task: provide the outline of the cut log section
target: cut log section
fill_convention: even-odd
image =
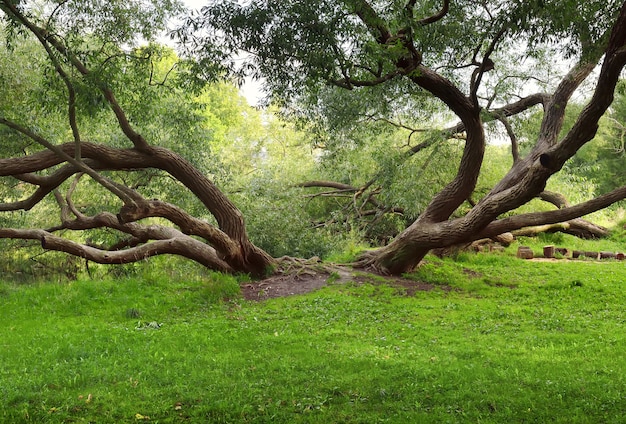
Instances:
[[[517,257],[523,259],[533,259],[534,255],[532,250],[527,246],[520,246],[518,249],[517,253]]]

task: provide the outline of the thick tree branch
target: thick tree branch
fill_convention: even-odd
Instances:
[[[533,94],[501,107],[489,110],[483,110],[483,115],[482,120],[486,123],[498,119],[498,117],[508,117],[515,116],[537,105],[541,104],[545,107],[551,97],[545,93],[537,93]],[[462,133],[465,129],[464,124],[461,122],[454,126],[447,128],[444,132],[451,134]]]
[[[166,149],[160,148],[152,148],[147,152],[143,152],[133,149],[121,149],[89,143],[83,143],[82,150],[83,159],[93,159],[93,166],[100,170],[124,170],[154,168],[165,170],[177,179],[195,194],[216,218],[226,233],[237,240],[244,236],[242,223],[243,219],[240,212],[212,182],[182,157]],[[73,151],[73,143],[56,146],[51,146],[56,152],[41,151],[24,157],[0,159],[0,176],[9,176],[41,171],[66,161],[76,167],[75,172],[87,170],[86,166],[75,161],[68,153]],[[112,188],[131,201],[135,202],[126,192],[109,183]]]
[[[132,198],[109,181],[87,165],[82,160],[78,160],[69,154],[61,147],[53,144],[49,141],[30,130],[0,116],[0,124],[4,125],[28,137],[39,144],[43,146],[58,156],[59,162],[64,161],[69,163],[82,172],[86,173],[101,185],[121,199],[124,203],[131,204],[134,202]],[[46,168],[42,168],[30,171],[18,172],[15,174],[27,173]],[[75,143],[72,147],[74,152],[77,152]]]
[[[545,105],[549,99],[549,95],[542,93],[537,93],[521,99],[517,101],[499,108],[483,113],[483,122],[490,122],[494,120],[499,120],[499,117],[508,117],[517,115],[539,104]],[[406,152],[410,156],[423,150],[442,140],[450,138],[455,134],[461,133],[465,131],[465,126],[461,121],[457,124],[441,131],[438,136],[429,138],[423,142],[412,147]]]
[[[568,221],[554,224],[548,224],[537,226],[525,227],[512,232],[513,236],[518,237],[522,236],[527,237],[534,237],[541,233],[561,232],[585,239],[594,239],[606,237],[611,233],[607,229],[580,218],[576,218]]]
[[[209,243],[224,257],[232,257],[236,255],[238,245],[223,232],[206,222],[192,216],[182,209],[169,203],[156,200],[143,202],[140,206],[124,206],[118,215],[118,218],[121,223],[128,223],[149,217],[162,217],[177,225],[184,234],[198,236],[203,238]]]
[[[365,254],[359,262],[359,266],[370,266],[380,271],[396,274],[411,270],[431,248],[458,244],[477,238],[493,237],[510,230],[548,221],[554,223],[569,220],[608,206],[626,197],[626,187],[578,206],[537,214],[529,214],[521,218],[493,221],[500,214],[512,210],[529,201],[544,189],[547,179],[561,168],[564,162],[574,154],[578,148],[591,139],[596,132],[598,121],[611,103],[617,81],[626,61],[626,50],[624,44],[626,37],[626,3],[622,9],[613,30],[621,35],[612,36],[598,80],[594,95],[572,129],[561,143],[549,151],[560,130],[565,107],[573,92],[590,73],[594,65],[586,61],[576,66],[561,83],[547,105],[539,141],[531,154],[515,164],[505,178],[464,217],[458,220],[435,223],[420,218],[385,248]],[[446,91],[437,97],[442,98],[450,92],[444,86],[439,89]],[[451,109],[455,102],[447,101]]]
[[[551,158],[553,168],[560,169],[567,159],[571,157],[586,143],[594,137],[597,131],[599,121],[613,101],[615,89],[626,62],[626,2],[611,37],[609,44],[592,99],[585,107],[568,133],[555,147],[545,153]]]
[[[567,207],[570,207],[570,204],[566,197],[560,193],[549,191],[544,190],[544,191],[540,193],[538,197],[542,200],[550,203],[560,209]]]
[[[379,16],[369,3],[365,0],[358,0],[360,1],[355,1],[353,6],[354,12],[361,20],[365,24],[372,35],[380,44],[385,44],[391,37],[391,33],[385,24],[384,20]]]
[[[626,37],[626,4],[624,4],[611,33],[610,39],[592,98],[579,115],[573,127],[558,144],[556,140],[562,127],[566,105],[574,91],[591,72],[595,66],[587,57],[573,68],[559,85],[550,102],[547,104],[538,141],[533,150],[526,158],[517,162],[508,173],[482,201],[498,203],[497,199],[503,199],[502,192],[511,196],[510,188],[516,186],[520,187],[512,192],[518,193],[509,198],[517,201],[503,201],[495,211],[494,217],[525,203],[543,191],[547,179],[562,168],[563,164],[577,152],[579,148],[593,138],[597,131],[599,121],[612,102],[617,82],[626,62],[626,52],[623,47],[623,41]]]
[[[156,252],[154,254],[174,253],[188,257],[204,265],[211,264],[219,264],[221,271],[226,263],[219,259],[214,248],[200,241],[194,239],[175,229],[157,225],[144,226],[133,222],[121,222],[116,215],[105,212],[89,217],[80,214],[74,219],[70,219],[65,211],[62,215],[62,225],[45,231],[49,233],[65,229],[80,231],[98,228],[109,228],[132,235],[134,240],[134,245],[147,243],[152,245],[155,241],[179,240],[176,245],[186,245],[194,250],[191,256],[183,252],[163,251],[162,243],[145,249]],[[132,262],[131,258],[142,258],[135,253],[138,251],[123,250],[116,256]],[[72,251],[62,250],[75,255],[85,257]],[[117,263],[115,262],[101,262],[95,259],[87,258],[100,263]],[[68,246],[65,242],[59,242],[61,246]],[[75,249],[80,249],[79,244],[75,243]],[[100,256],[106,254],[101,252]]]
[[[120,251],[108,251],[88,246],[56,236],[49,232],[44,230],[0,228],[0,238],[38,240],[44,249],[59,251],[84,258],[101,264],[120,264],[137,262],[152,256],[166,254],[175,254],[189,258],[209,268],[229,273],[234,271],[226,262],[218,258],[211,247],[190,237],[182,235],[171,238],[166,237],[174,234],[173,229],[155,227],[143,229],[150,235],[143,234],[143,238],[156,238],[158,240],[129,249]],[[87,220],[81,222],[77,221],[77,229],[93,228],[102,226],[102,222],[93,223]],[[98,221],[104,220],[115,226],[116,219],[114,215],[108,216],[103,215],[93,218]]]
[[[248,240],[241,212],[232,203],[210,180],[183,158],[167,149],[159,148],[151,148],[147,153],[134,149],[119,149],[85,142],[82,146],[82,155],[85,160],[91,160],[94,168],[101,170],[132,170],[152,168],[166,171],[194,193],[213,215],[219,224],[220,232],[213,231],[210,239],[222,252],[233,268],[254,273],[262,274],[267,266],[274,262],[272,258]],[[0,176],[20,175],[50,168],[63,162],[59,155],[49,151],[42,151],[24,157],[0,159]],[[111,185],[132,199],[136,206],[142,207],[146,205],[138,199],[133,199],[128,192],[112,184]],[[73,143],[55,146],[66,154],[73,151]],[[80,171],[75,168],[72,173],[68,168],[61,168],[65,171],[63,178],[68,178],[71,174]],[[221,233],[226,234],[230,242],[223,240]],[[203,234],[208,236],[208,230],[204,227]],[[190,222],[191,228],[197,228]],[[235,251],[231,246],[236,246]]]
[[[584,59],[569,71],[557,88],[550,101],[546,106],[546,110],[540,131],[539,140],[537,144],[538,148],[545,149],[546,145],[555,145],[559,133],[563,125],[566,107],[571,97],[575,91],[590,74],[598,63]]]
[[[488,225],[480,233],[480,238],[488,237],[492,237],[499,234],[530,226],[559,223],[577,218],[605,208],[613,204],[626,198],[626,186],[624,186],[588,201],[575,205],[551,211],[530,213],[497,220]]]
[[[75,173],[75,168],[69,165],[59,169],[48,176],[40,176],[31,173],[14,175],[15,179],[39,186],[28,198],[14,202],[0,203],[0,211],[30,210],[61,184],[65,180]]]

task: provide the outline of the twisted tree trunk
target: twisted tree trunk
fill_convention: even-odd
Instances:
[[[471,94],[466,97],[450,82],[420,64],[416,65],[411,80],[443,101],[461,120],[467,135],[464,153],[456,178],[436,196],[418,219],[387,246],[364,254],[356,265],[373,268],[384,273],[399,274],[410,271],[420,262],[430,249],[450,246],[500,234],[527,226],[529,222],[548,224],[576,218],[606,206],[625,197],[626,188],[622,188],[579,205],[548,212],[524,215],[498,220],[498,216],[519,207],[542,193],[549,177],[560,170],[565,162],[576,153],[578,149],[593,138],[598,128],[598,122],[613,100],[613,94],[621,72],[626,64],[626,6],[625,2],[612,29],[592,99],[580,114],[573,127],[561,141],[557,138],[562,128],[566,105],[574,92],[590,74],[600,59],[600,55],[588,54],[566,75],[547,102],[538,140],[534,148],[525,158],[516,160],[508,174],[462,218],[448,220],[452,213],[473,191],[482,162],[482,153],[484,149],[484,137],[476,95],[476,79],[472,79]]]

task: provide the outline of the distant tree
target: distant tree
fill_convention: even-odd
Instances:
[[[626,187],[620,187],[581,204],[548,211],[501,217],[543,193],[549,178],[556,173],[596,134],[599,121],[610,105],[626,59],[626,7],[618,0],[564,1],[418,1],[317,0],[305,2],[258,1],[242,3],[218,0],[210,3],[179,32],[205,64],[221,63],[226,72],[249,73],[265,79],[268,89],[297,115],[319,114],[329,120],[349,114],[351,107],[357,107],[362,116],[391,120],[394,112],[401,111],[403,116],[420,115],[422,110],[437,110],[441,117],[455,116],[461,122],[439,131],[439,135],[407,147],[407,155],[415,154],[434,143],[453,137],[463,140],[463,149],[455,175],[430,201],[416,220],[387,246],[365,253],[358,264],[386,273],[399,274],[413,269],[429,250],[475,240],[532,225],[555,223],[579,217],[610,205],[626,196]],[[455,211],[473,195],[484,161],[487,122],[499,121],[511,140],[514,161],[509,171],[465,213],[455,217]],[[543,110],[536,139],[530,148],[520,152],[512,118],[539,105]],[[574,119],[572,127],[561,136],[567,104],[583,83],[589,83],[593,92],[587,104]],[[242,67],[232,58],[246,51],[248,62]],[[348,91],[349,95],[326,95],[332,89]],[[446,111],[432,106],[436,98]]]

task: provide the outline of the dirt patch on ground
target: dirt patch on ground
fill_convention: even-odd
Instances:
[[[531,262],[542,262],[565,263],[583,263],[604,264],[608,264],[615,263],[615,259],[600,259],[586,258],[582,259],[564,258],[548,258],[537,257],[530,259],[524,259]]]
[[[333,266],[325,269],[319,269],[322,267],[308,267],[297,270],[279,274],[262,280],[241,284],[242,295],[247,300],[260,301],[268,299],[308,293],[330,284],[344,284],[349,282],[356,284],[373,284],[377,285],[384,284],[403,289],[402,293],[407,296],[412,296],[419,291],[429,291],[437,288],[447,291],[453,290],[453,287],[425,283],[402,278],[382,276],[354,270],[348,267]]]

